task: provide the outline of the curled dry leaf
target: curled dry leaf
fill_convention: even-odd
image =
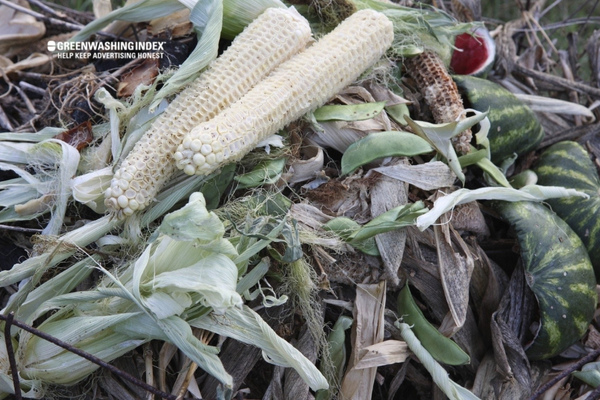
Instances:
[[[293,184],[309,180],[315,178],[317,174],[321,171],[324,165],[324,153],[322,148],[318,145],[311,142],[301,150],[304,159],[299,159],[292,162],[289,172],[293,175],[288,180],[289,184]]]

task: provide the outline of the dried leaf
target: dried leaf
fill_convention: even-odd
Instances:
[[[534,111],[552,113],[576,115],[584,116],[591,119],[592,123],[595,119],[593,112],[585,106],[572,102],[543,96],[515,93],[514,95],[530,108]]]
[[[444,293],[457,330],[458,330],[464,325],[468,308],[469,296],[469,286],[471,274],[474,266],[473,260],[468,251],[465,244],[461,248],[461,254],[454,249],[453,240],[459,243],[463,241],[460,237],[450,226],[448,214],[444,214],[440,219],[440,224],[434,226],[441,281],[444,289]]]
[[[287,179],[290,184],[306,181],[315,178],[319,172],[323,169],[324,163],[324,153],[322,148],[315,144],[310,144],[302,149],[306,158],[301,160],[296,160],[291,164],[289,172],[293,175],[288,179]]]
[[[18,11],[6,5],[0,5],[0,54],[7,56],[8,50],[13,47],[23,46],[27,44],[35,41],[42,37],[46,31],[44,23],[36,20],[36,18],[23,12]],[[15,4],[30,9],[29,4],[27,1],[17,0]]]
[[[55,138],[64,142],[74,147],[79,151],[80,151],[93,141],[92,125],[90,119],[84,122],[67,131],[62,132],[55,136]]]
[[[482,236],[489,236],[489,229],[482,212],[477,202],[471,202],[456,206],[452,213],[451,220],[453,228],[458,231],[466,231],[475,233]]]
[[[159,71],[159,59],[147,58],[125,75],[123,77],[119,83],[117,89],[117,97],[122,98],[132,96],[137,87],[141,85],[150,86],[158,75]]]
[[[190,9],[183,9],[185,10],[180,10],[169,15],[150,21],[148,28],[148,33],[154,36],[158,36],[167,32],[170,38],[178,38],[189,35],[193,33],[193,25],[190,20]]]
[[[408,349],[408,347],[405,342],[396,340],[388,340],[374,344],[363,349],[365,353],[361,358],[354,368],[358,370],[362,369],[371,368],[388,365],[405,361],[411,353]]]
[[[452,186],[457,178],[450,168],[444,163],[440,161],[435,161],[427,163],[414,165],[398,164],[376,168],[373,170],[387,176],[410,184],[424,190],[432,190]]]
[[[498,310],[492,316],[491,328],[492,336],[492,342],[498,371],[504,379],[512,380],[523,388],[529,388],[531,384],[530,365],[520,340],[528,328],[533,315],[536,301],[526,284],[523,268],[518,266],[514,271],[508,288],[505,292]]]
[[[378,284],[364,285],[358,285],[353,313],[354,317],[354,323],[352,333],[352,351],[349,363],[349,368],[344,377],[340,392],[341,398],[347,399],[364,400],[371,399],[377,368],[356,369],[355,367],[359,362],[364,349],[383,340],[384,326],[384,317],[386,290],[386,285],[384,280]]]
[[[37,67],[48,64],[52,62],[52,57],[46,54],[38,53],[33,53],[26,58],[16,63],[12,63],[12,61],[6,57],[0,56],[0,68],[5,74],[9,74],[16,71],[20,71]]]
[[[284,376],[285,381],[283,387],[285,399],[304,399],[308,400],[313,397],[310,396],[308,383],[302,379],[300,375],[293,369],[286,369]],[[313,336],[308,328],[308,324],[304,324],[301,330],[298,340],[292,341],[292,345],[296,348],[309,360],[314,363],[316,362],[318,350]]]
[[[407,234],[405,229],[401,229],[376,235],[375,240],[389,279],[394,286],[399,285],[398,270],[402,261]],[[376,182],[371,191],[371,215],[376,216],[380,215],[396,207],[408,203],[405,184],[396,180],[384,176]],[[405,165],[405,161],[397,161],[397,165]]]

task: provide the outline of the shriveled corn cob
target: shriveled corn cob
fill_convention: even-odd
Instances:
[[[448,73],[444,63],[438,55],[432,51],[426,51],[416,56],[408,58],[404,61],[404,65],[409,75],[413,77],[427,104],[431,110],[434,119],[436,123],[446,123],[455,121],[458,117],[465,118],[463,102],[456,85],[451,77]],[[470,150],[470,144],[473,132],[469,129],[452,138],[452,142],[456,151],[461,154],[467,154]]]
[[[304,48],[311,38],[311,31],[308,23],[295,9],[269,8],[236,37],[228,49],[210,65],[206,71],[179,95],[157,119],[128,155],[114,175],[110,187],[105,194],[105,205],[119,218],[132,214],[137,210],[145,208],[152,200],[167,180],[177,171],[172,156],[184,135],[200,123],[208,120],[240,98],[249,90],[268,75],[276,67]]]
[[[206,175],[226,164],[239,160],[262,140],[275,133],[286,125],[320,106],[355,79],[382,56],[393,40],[393,26],[386,16],[373,10],[362,10],[349,17],[330,33],[308,48],[277,68],[269,77],[256,86],[237,102],[211,120],[201,124],[188,133],[174,155],[178,167],[188,174]]]

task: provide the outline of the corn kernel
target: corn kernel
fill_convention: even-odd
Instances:
[[[177,97],[157,119],[128,155],[111,181],[111,187],[105,193],[105,203],[111,212],[119,218],[123,217],[125,208],[132,212],[135,208],[121,199],[122,192],[131,189],[143,194],[142,198],[136,195],[137,209],[142,209],[149,205],[152,200],[168,179],[176,172],[175,161],[179,157],[185,157],[174,152],[186,133],[201,122],[209,120],[240,97],[268,75],[277,66],[305,47],[311,38],[309,23],[293,9],[269,8],[239,34],[228,49],[212,63],[206,71]],[[196,148],[200,150],[202,143]],[[191,141],[185,144],[191,146]]]
[[[187,174],[208,175],[225,164],[239,160],[265,138],[275,133],[286,125],[323,104],[381,58],[393,41],[393,24],[386,16],[373,10],[365,9],[355,13],[322,39],[280,66],[266,79],[257,85],[239,100],[208,122],[202,123],[189,132],[178,147],[175,154],[176,165]],[[212,153],[201,152],[205,158],[205,163],[197,163],[196,140],[202,143],[201,150],[210,146]],[[222,146],[211,146],[218,141]]]

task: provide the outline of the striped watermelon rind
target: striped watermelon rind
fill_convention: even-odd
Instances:
[[[488,136],[490,143],[491,159],[495,164],[514,154],[521,155],[536,149],[544,136],[544,131],[533,111],[509,91],[497,84],[488,80],[471,76],[452,76],[462,96],[466,106],[482,112],[489,110],[488,116],[491,126]]]
[[[547,186],[561,186],[578,190],[587,194],[591,197],[587,199],[580,197],[570,197],[546,200],[553,209],[579,236],[587,249],[597,277],[600,278],[600,181],[596,167],[592,162],[587,152],[580,144],[570,141],[564,141],[555,144],[542,153],[534,171],[537,175],[539,184]]]
[[[594,315],[597,302],[596,283],[592,266],[585,247],[577,235],[566,223],[550,210],[539,203],[527,202],[507,202],[499,201],[493,203],[493,207],[514,227],[520,247],[522,262],[525,270],[527,283],[533,292],[538,302],[540,319],[538,331],[533,341],[524,347],[529,360],[538,360],[550,358],[559,354],[581,338],[585,333]]]

